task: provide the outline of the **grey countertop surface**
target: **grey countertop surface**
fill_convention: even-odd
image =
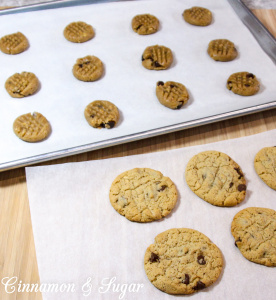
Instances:
[[[244,3],[251,9],[276,9],[276,1],[274,0],[243,0]],[[51,2],[48,0],[0,0],[0,6],[20,6],[38,3],[49,2]],[[217,0],[220,1],[227,1],[225,0]],[[51,0],[53,1],[55,0]]]

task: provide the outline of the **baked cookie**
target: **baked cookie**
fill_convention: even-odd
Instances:
[[[76,63],[73,67],[73,74],[78,80],[89,82],[98,80],[102,75],[104,71],[104,67],[102,61],[98,58],[96,56],[92,56],[88,55],[88,56],[81,58],[77,59]]]
[[[170,178],[163,176],[162,172],[147,168],[134,168],[136,169],[129,170],[116,177],[111,186],[109,197],[112,205],[116,211],[127,218],[128,220],[138,222],[150,222],[161,219],[169,214],[176,204],[178,196],[176,187]]]
[[[233,219],[231,229],[232,234],[235,240],[235,244],[245,258],[253,262],[271,267],[276,267],[276,211],[272,209],[255,207],[249,207],[238,212]]]
[[[155,33],[158,30],[159,26],[159,21],[155,16],[148,14],[142,14],[135,16],[132,20],[132,29],[140,35],[146,35]]]
[[[223,266],[223,260],[221,252],[217,246],[209,240],[209,238],[200,232],[192,229],[182,228],[174,228],[158,234],[155,238],[155,242],[147,248],[144,258],[144,266],[146,274],[153,285],[160,290],[169,294],[191,294],[208,287],[218,279],[221,273]]]
[[[211,24],[212,20],[212,15],[211,11],[205,8],[201,7],[196,7],[196,6],[189,9],[184,10],[183,14],[184,20],[188,23],[192,25],[201,26],[207,26]]]
[[[233,92],[233,93],[238,94],[244,96],[250,96],[255,94],[259,91],[260,87],[260,86],[259,82],[254,74],[247,72],[238,72],[233,74],[228,78],[227,83],[227,88]]]
[[[213,205],[220,206],[234,206],[243,201],[246,195],[246,181],[242,171],[238,164],[227,155],[221,152],[215,151],[205,151],[198,154],[191,158],[187,165],[185,173],[186,182],[192,191],[199,197]]]
[[[39,86],[39,81],[35,74],[34,74],[30,72],[24,72],[20,73],[16,73],[7,79],[5,83],[5,87],[10,96],[16,98],[20,98],[28,96],[33,94],[38,90]]]
[[[80,22],[73,22],[66,26],[63,33],[65,38],[69,41],[76,43],[82,43],[92,39],[93,38],[95,34],[92,26],[84,22],[78,21]]]
[[[29,142],[37,142],[42,140],[48,137],[51,131],[51,128],[49,123],[45,117],[41,114],[37,112],[36,112],[32,114],[30,113],[19,116],[14,122],[13,125],[13,130],[16,135],[21,139],[24,141]]]
[[[211,41],[208,46],[208,50],[207,51],[210,57],[216,61],[226,62],[234,60],[237,57],[238,53],[236,48],[235,47],[234,43],[226,39],[217,39]]]
[[[173,59],[173,55],[171,50],[168,48],[164,46],[154,45],[155,46],[150,46],[145,49],[142,56],[142,64],[146,69],[153,70],[161,70],[168,69],[172,63]]]
[[[169,108],[174,109],[180,109],[183,105],[187,103],[189,96],[188,92],[185,86],[180,83],[171,81],[168,81],[164,83],[163,81],[158,81],[156,87],[156,95],[160,103]]]
[[[89,124],[90,125],[95,128],[106,128],[110,129],[114,127],[118,121],[119,119],[119,112],[117,107],[112,103],[108,101],[102,100],[97,100],[93,102],[86,106],[84,113],[86,119]]]
[[[24,51],[29,47],[29,43],[26,37],[20,32],[18,32],[13,34],[7,35],[5,36],[0,39],[0,49],[3,53],[10,54],[18,54]]]
[[[276,146],[272,147],[266,147],[260,150],[256,155],[254,160],[254,164],[255,170],[256,172],[263,181],[270,187],[275,190],[276,190]]]

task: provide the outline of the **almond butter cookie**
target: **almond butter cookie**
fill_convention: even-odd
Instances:
[[[0,39],[0,49],[3,53],[10,54],[15,55],[13,54],[18,54],[28,49],[29,45],[28,39],[27,39],[25,35],[20,32],[18,32],[13,34],[7,35],[5,36]]]
[[[238,72],[233,74],[228,78],[227,83],[227,88],[233,92],[234,93],[243,96],[249,96],[254,95],[258,92],[260,88],[260,84],[255,75],[251,73],[247,72]]]
[[[73,75],[78,79],[82,81],[89,82],[95,81],[99,79],[102,75],[104,71],[104,67],[102,61],[98,58],[96,56],[92,56],[88,55],[88,56],[81,58],[77,59],[76,63],[73,67]]]
[[[159,27],[159,21],[155,16],[148,14],[142,14],[135,16],[132,20],[132,29],[137,33],[140,35],[146,35],[156,33]]]
[[[235,240],[235,244],[238,248],[244,257],[250,261],[270,267],[276,267],[276,211],[272,209],[255,207],[249,207],[238,212],[233,219],[231,229],[232,234]]]
[[[207,51],[210,57],[216,61],[226,62],[234,60],[237,57],[238,53],[234,43],[226,39],[217,39],[211,41],[208,46],[208,50]]]
[[[161,172],[148,168],[136,168],[124,172],[116,177],[111,186],[109,195],[110,201],[113,207],[117,212],[131,221],[140,222],[150,222],[161,219],[169,214],[175,206],[178,196],[176,187],[170,178],[164,176]]]
[[[146,274],[148,278],[154,286],[165,293],[177,295],[186,294],[192,294],[210,286],[219,278],[223,267],[223,258],[220,250],[215,244],[211,242],[209,238],[200,232],[192,229],[184,228],[173,228],[159,234],[155,238],[155,242],[147,248],[144,258],[144,266]]]
[[[169,68],[173,61],[173,56],[172,51],[168,48],[164,46],[154,45],[155,46],[150,46],[145,49],[142,56],[142,64],[146,69],[153,70],[164,70]]]
[[[204,151],[191,158],[187,165],[185,173],[186,182],[192,191],[198,196],[209,203],[213,205],[225,207],[226,206],[235,206],[244,200],[246,195],[246,181],[240,166],[227,155],[221,152],[215,151]]]
[[[184,20],[188,23],[192,25],[201,26],[207,26],[211,24],[212,20],[212,15],[211,11],[205,8],[196,6],[189,9],[184,10],[183,14]]]
[[[94,30],[92,26],[84,22],[80,21],[76,22],[73,22],[66,26],[63,33],[65,38],[69,41],[76,43],[82,43],[92,39],[94,36],[95,35]]]

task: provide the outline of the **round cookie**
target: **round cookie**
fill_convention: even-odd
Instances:
[[[17,73],[8,78],[5,83],[5,87],[10,96],[14,98],[20,98],[28,96],[33,94],[38,90],[39,86],[39,81],[35,74],[34,74],[30,72],[24,72],[20,73]]]
[[[226,62],[234,60],[237,57],[238,53],[236,48],[235,47],[234,43],[226,39],[215,39],[217,40],[213,40],[209,43],[207,51],[210,57],[216,61]]]
[[[231,229],[232,234],[235,240],[235,244],[238,248],[244,257],[250,261],[267,266],[272,267],[276,267],[276,211],[272,209],[255,207],[249,207],[238,212],[233,219]]]
[[[173,61],[173,56],[172,51],[168,48],[164,46],[154,45],[155,46],[150,46],[145,49],[142,56],[142,64],[146,69],[153,70],[161,70],[168,69],[172,63]]]
[[[89,82],[98,80],[102,75],[104,71],[104,67],[102,61],[98,58],[96,56],[92,56],[88,55],[88,56],[81,58],[77,59],[76,63],[73,67],[73,75],[78,79],[82,81]]]
[[[227,83],[227,88],[233,92],[233,93],[244,96],[250,96],[255,94],[259,91],[260,87],[260,86],[259,82],[254,74],[247,72],[238,72],[233,74],[228,78]]]
[[[212,15],[211,11],[205,8],[201,7],[196,7],[196,6],[189,9],[184,10],[183,14],[184,20],[188,23],[192,25],[201,26],[207,26],[211,24],[212,20]]]
[[[160,103],[165,106],[172,109],[180,109],[183,105],[187,103],[189,96],[188,92],[185,86],[180,83],[171,81],[168,81],[164,83],[163,81],[158,81],[156,85],[156,95]]]
[[[266,147],[262,149],[256,154],[254,161],[254,167],[256,172],[263,181],[270,187],[275,190],[276,190],[276,147]]]
[[[218,279],[221,273],[223,266],[223,260],[222,255],[218,247],[213,243],[205,235],[198,231],[192,229],[182,228],[173,228],[159,234],[155,238],[155,242],[147,248],[144,258],[144,266],[146,274],[153,285],[160,290],[169,294],[181,295],[182,294],[191,294],[208,287]]]
[[[69,41],[76,43],[82,43],[92,39],[93,38],[95,34],[92,26],[84,22],[78,21],[80,22],[73,22],[67,25],[65,28],[63,33],[65,38]]]
[[[48,137],[51,131],[51,128],[49,123],[45,117],[41,114],[37,112],[36,112],[32,114],[30,113],[22,115],[17,118],[16,119],[13,124],[13,130],[16,135],[21,139],[24,141],[29,142],[37,142],[42,140]]]
[[[221,206],[235,206],[244,200],[246,195],[246,181],[242,171],[238,164],[227,155],[221,152],[215,151],[205,151],[198,154],[191,158],[186,167],[185,174],[186,181],[191,190],[198,196],[212,205]]]
[[[135,16],[132,20],[132,29],[137,33],[140,35],[146,35],[156,33],[159,27],[159,21],[155,16],[148,14],[142,14]]]
[[[0,49],[3,53],[10,54],[15,55],[13,54],[18,54],[24,51],[29,47],[29,43],[25,35],[20,32],[18,32],[13,34],[7,35],[5,36],[0,39]]]
[[[108,101],[104,100],[96,100],[87,105],[84,112],[84,115],[87,121],[92,127],[101,129],[102,128],[112,129],[117,123],[119,119],[119,112],[117,107],[112,103]]]
[[[150,222],[161,219],[169,214],[176,204],[178,196],[176,187],[170,178],[163,176],[162,172],[147,168],[135,168],[122,173],[116,177],[111,186],[109,196],[111,204],[116,211],[127,218],[128,220],[138,222]]]

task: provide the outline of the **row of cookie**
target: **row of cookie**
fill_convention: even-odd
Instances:
[[[192,294],[213,284],[220,276],[224,265],[221,250],[206,236],[197,230],[185,228],[173,228],[159,234],[155,238],[154,244],[152,244],[146,249],[144,257],[144,267],[147,277],[154,286],[160,290],[169,294],[179,295],[184,294]],[[276,211],[272,209],[256,207],[249,207],[238,212],[234,217],[231,224],[231,233],[235,240],[235,245],[240,251],[245,258],[252,262],[270,267],[276,267]]]

